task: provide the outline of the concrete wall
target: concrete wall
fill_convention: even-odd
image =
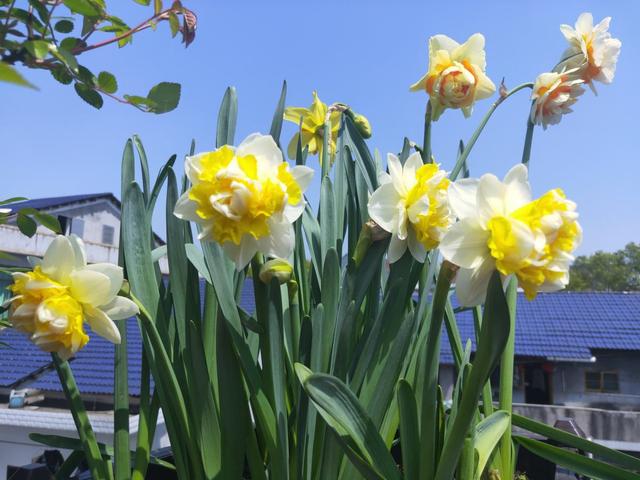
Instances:
[[[559,363],[555,364],[552,377],[553,403],[559,405],[602,408],[618,410],[640,410],[640,369],[636,368],[640,361],[640,352],[599,352],[595,354],[596,362],[592,363]],[[585,375],[587,371],[598,372],[617,372],[619,382],[619,393],[592,392],[587,391],[585,387]]]

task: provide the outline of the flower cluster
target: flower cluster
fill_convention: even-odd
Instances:
[[[517,165],[511,169],[502,182],[492,174],[485,174],[479,179],[465,179],[455,182],[450,188],[449,199],[453,212],[459,221],[454,224],[441,242],[440,249],[446,259],[462,268],[457,275],[456,288],[458,298],[463,305],[477,305],[483,301],[490,275],[496,269],[504,276],[515,274],[528,299],[533,299],[539,291],[555,291],[565,287],[569,279],[569,267],[574,258],[572,253],[581,242],[581,228],[577,221],[576,204],[566,199],[561,189],[552,190],[533,201],[525,165]]]
[[[292,224],[302,213],[305,207],[304,194],[313,176],[313,170],[305,166],[290,167],[288,163],[283,161],[282,153],[271,136],[252,134],[236,148],[224,146],[214,151],[187,157],[184,168],[192,186],[178,199],[174,212],[177,217],[195,222],[200,225],[200,239],[217,241],[234,261],[238,270],[244,268],[257,252],[285,259],[292,254],[294,246],[294,233]]]
[[[553,72],[542,73],[535,81],[532,94],[531,122],[545,128],[550,124],[557,124],[563,114],[571,112],[571,107],[584,91],[581,84],[587,84],[595,92],[594,80],[607,84],[613,81],[617,62],[621,47],[620,40],[613,38],[608,31],[611,18],[607,17],[594,27],[592,13],[583,13],[578,17],[574,28],[568,25],[561,25],[560,30],[569,44]]]
[[[138,308],[134,302],[118,295],[123,283],[123,268],[107,263],[102,263],[87,265],[83,242],[72,234],[70,237],[57,236],[47,250],[42,260],[31,271],[13,273],[14,282],[9,288],[14,295],[9,301],[11,305],[9,319],[15,328],[28,334],[33,342],[45,351],[58,353],[62,358],[69,358],[84,346],[89,339],[84,329],[84,321],[88,323],[94,332],[114,343],[120,343],[120,334],[113,321],[128,318],[138,313]]]

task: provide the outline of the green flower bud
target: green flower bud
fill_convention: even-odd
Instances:
[[[354,122],[360,133],[362,137],[366,139],[371,137],[372,133],[371,125],[367,118],[363,115],[359,114],[354,114]]]
[[[286,260],[280,259],[273,259],[263,264],[260,269],[259,276],[260,280],[266,284],[269,284],[274,277],[281,284],[287,283],[291,279],[293,272],[293,267]]]

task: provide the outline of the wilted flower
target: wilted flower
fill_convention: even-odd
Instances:
[[[470,117],[475,101],[490,97],[495,91],[495,86],[485,73],[486,64],[484,46],[485,40],[482,34],[475,33],[462,45],[444,35],[437,35],[430,38],[429,43],[429,65],[428,72],[420,80],[409,88],[413,91],[425,90],[429,95],[432,106],[432,120],[437,120],[446,108],[461,108],[466,117]]]
[[[287,107],[284,112],[284,119],[301,126],[301,132],[296,133],[291,140],[288,147],[288,157],[295,159],[296,155],[298,140],[301,134],[301,142],[302,148],[308,147],[310,154],[317,154],[322,160],[323,139],[325,122],[330,108],[318,98],[317,92],[313,91],[313,102],[309,108],[301,107]],[[333,159],[336,149],[336,141],[340,124],[340,118],[341,112],[337,109],[330,112],[328,117],[331,133],[329,140],[329,157]]]
[[[389,174],[385,173],[381,175],[381,185],[371,196],[368,205],[369,215],[382,228],[392,234],[387,258],[391,264],[400,259],[408,248],[415,259],[421,262],[425,261],[426,251],[437,247],[452,221],[447,195],[447,191],[450,182],[446,177],[446,173],[435,164],[423,164],[419,153],[410,154],[403,167],[396,155],[388,154]]]
[[[613,81],[617,62],[621,47],[621,40],[612,38],[608,30],[611,17],[607,17],[594,27],[592,13],[582,13],[578,18],[575,24],[575,28],[565,24],[560,26],[560,30],[569,43],[569,48],[563,53],[563,59],[559,65],[562,68],[578,68],[576,75],[584,80],[593,89],[593,80],[607,84]]]
[[[304,166],[291,167],[283,161],[282,154],[271,136],[251,134],[238,147],[224,146],[212,152],[203,153],[186,158],[185,171],[192,185],[180,198],[176,204],[174,214],[179,218],[196,222],[202,227],[199,238],[218,242],[240,270],[245,267],[257,252],[276,257],[286,258],[292,253],[294,245],[294,232],[292,224],[302,213],[305,207],[304,193],[313,177],[313,170]]]
[[[585,93],[582,87],[583,79],[572,77],[572,74],[577,70],[575,69],[561,73],[551,72],[541,74],[537,77],[533,87],[531,99],[534,100],[531,111],[531,121],[535,124],[542,125],[545,130],[549,124],[556,124],[560,122],[562,115],[572,112],[571,106],[577,102],[577,97]]]
[[[567,285],[569,277],[568,271],[573,259],[572,252],[580,244],[581,232],[574,203],[567,200],[561,190],[553,190],[532,202],[527,169],[524,165],[517,165],[511,169],[502,181],[490,174],[483,175],[480,179],[465,179],[455,182],[450,188],[449,196],[452,211],[460,220],[451,227],[439,246],[445,259],[461,267],[456,279],[456,290],[460,303],[468,306],[480,304],[484,299],[491,274],[496,269],[504,276],[515,274],[527,297],[532,300],[539,291],[556,291]]]
[[[9,319],[15,328],[29,334],[32,341],[45,351],[58,353],[64,358],[71,357],[89,341],[83,327],[85,320],[94,332],[114,343],[120,343],[120,334],[113,321],[125,319],[138,313],[138,307],[131,300],[117,295],[123,283],[123,268],[107,263],[87,265],[83,242],[73,234],[68,237],[58,235],[48,248],[42,260],[31,272],[13,274],[14,282],[9,288],[15,296],[10,299],[11,305]]]

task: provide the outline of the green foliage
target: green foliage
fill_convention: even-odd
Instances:
[[[566,290],[583,291],[640,291],[640,243],[630,242],[623,249],[613,252],[598,251],[591,255],[577,257],[571,269],[570,282]]]
[[[115,43],[122,47],[131,42],[135,34],[149,28],[155,29],[158,23],[168,20],[172,36],[182,33],[182,40],[187,46],[195,39],[196,15],[178,1],[172,2],[171,6],[165,9],[160,1],[155,3],[153,15],[134,27],[107,11],[106,3],[101,0],[65,0],[61,2],[42,2],[37,0],[0,2],[0,81],[35,88],[16,68],[18,64],[28,69],[44,69],[50,71],[55,80],[65,85],[74,83],[74,88],[79,97],[90,105],[98,109],[102,107],[104,95],[130,105],[146,112],[165,113],[177,108],[180,96],[180,85],[163,81],[152,88],[146,96],[136,95],[115,96],[118,86],[116,78],[112,73],[102,72],[96,77],[84,66],[79,64],[79,56],[88,52]],[[139,1],[143,5],[149,5],[150,1]],[[100,35],[104,38],[95,40]]]

